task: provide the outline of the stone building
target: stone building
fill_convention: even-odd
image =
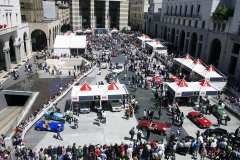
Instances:
[[[59,12],[60,26],[62,26],[64,24],[68,24],[70,19],[69,18],[69,5],[66,3],[65,2],[61,3],[61,1],[58,1],[57,3],[59,8]]]
[[[24,22],[28,22],[29,24],[31,41],[32,45],[32,51],[39,51],[44,49],[46,47],[49,53],[53,47],[56,35],[60,34],[60,21],[58,17],[58,15],[56,15],[55,16],[55,18],[45,18],[44,15],[43,1],[41,0],[20,0],[21,13],[22,21]],[[58,14],[58,11],[55,5],[55,1],[53,1],[52,9],[52,11],[53,9],[55,14]]]
[[[70,14],[70,25],[72,30],[76,30],[78,28],[87,28],[89,27],[94,29],[95,28],[116,28],[122,30],[123,28],[128,26],[128,12],[129,4],[128,0],[69,0]]]
[[[28,23],[22,23],[21,19],[20,6],[19,0],[1,0],[0,3],[0,17],[1,15],[0,22],[0,72],[2,72],[2,70],[8,71],[12,68],[12,64],[17,64],[24,60],[26,57],[31,55],[31,46],[30,42],[29,25]]]
[[[142,12],[143,16],[142,21],[137,25],[142,25],[142,31],[150,36],[155,37],[162,38],[174,44],[178,49],[180,53],[184,54],[188,53],[195,58],[199,58],[207,64],[212,64],[225,74],[229,74],[234,76],[240,78],[240,56],[240,13],[239,9],[240,5],[240,0],[202,0],[198,1],[186,0],[164,0],[160,1],[154,0],[150,0],[149,3],[150,10]],[[234,15],[223,21],[214,21],[211,14],[221,6],[225,6],[234,9]],[[134,26],[134,19],[130,18],[130,22],[131,26]],[[130,14],[135,13],[134,8],[130,8]],[[145,0],[134,0],[130,3],[137,1],[139,3]]]

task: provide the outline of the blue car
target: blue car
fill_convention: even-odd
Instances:
[[[56,132],[57,130],[57,128],[59,125],[62,132],[64,129],[64,124],[61,122],[52,122],[48,123],[48,121],[42,120],[40,121],[36,124],[36,125],[34,129],[38,131],[49,131]]]
[[[65,123],[66,117],[62,114],[58,112],[50,110],[51,111],[46,111],[44,115],[46,120],[51,120],[49,119],[53,120],[60,121],[64,123]]]

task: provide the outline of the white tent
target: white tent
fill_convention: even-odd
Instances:
[[[183,80],[177,83],[165,83],[168,85],[168,89],[170,92],[171,93],[175,96],[173,97],[186,97],[193,96],[194,94],[197,90],[196,88],[192,88],[189,84],[184,81],[186,80]]]
[[[70,49],[82,49],[86,48],[86,36],[71,36],[70,47],[69,45]]]
[[[210,66],[205,69],[205,70],[198,72],[196,72],[207,80],[212,81],[224,81],[225,78],[216,72],[215,68],[211,65]]]
[[[55,55],[58,54],[58,55],[65,54],[70,54],[70,46],[69,48],[71,36],[57,35],[54,43],[54,51]]]
[[[192,82],[188,83],[191,87],[197,89],[198,92],[199,90],[199,96],[207,96],[205,95],[209,96],[213,96],[218,94],[218,90],[214,87],[207,81],[204,81],[200,82]],[[221,89],[220,91],[222,91]]]
[[[54,54],[57,55],[65,54],[69,55],[70,53],[70,49],[85,49],[86,47],[86,36],[73,36],[75,35],[69,36],[57,35],[57,36],[54,43]]]
[[[82,84],[84,85],[78,86],[73,86],[71,95],[71,99],[73,102],[86,101],[94,101],[94,96],[99,96],[100,99],[99,88],[98,90],[98,85],[91,85],[91,86],[86,83]]]
[[[106,87],[107,86],[101,86],[100,90],[101,96],[101,100],[114,100],[123,99],[125,95],[126,96],[129,95],[128,90],[127,90],[125,85],[123,84],[115,84],[114,82],[112,83]]]

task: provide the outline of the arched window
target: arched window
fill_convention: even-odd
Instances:
[[[188,6],[186,4],[185,9],[184,17],[185,16],[187,15],[187,10]]]
[[[175,7],[175,16],[177,13],[177,4]]]
[[[171,6],[171,16],[173,12],[173,6]]]
[[[192,4],[191,9],[190,17],[191,16],[192,18],[193,14],[194,6]]]
[[[200,12],[201,8],[200,4],[198,5],[197,14],[200,15]]]
[[[182,4],[180,7],[180,12],[179,13],[181,17],[182,11]]]

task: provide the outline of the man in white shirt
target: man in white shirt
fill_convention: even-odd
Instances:
[[[103,109],[102,114],[102,122],[106,123],[106,119],[107,115],[104,111]]]

